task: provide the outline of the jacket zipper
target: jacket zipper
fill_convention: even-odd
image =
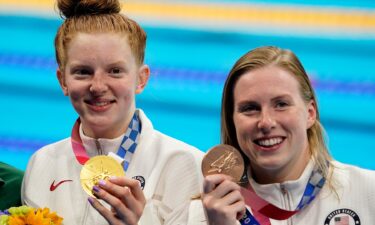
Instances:
[[[103,152],[99,142],[96,138],[95,141],[95,143],[97,148],[98,154],[99,155],[103,155]]]
[[[286,189],[284,185],[281,184],[280,187],[283,197],[285,204],[287,210],[291,211],[290,197],[289,194],[288,190]],[[292,217],[290,217],[290,218],[286,220],[287,224],[288,225],[293,225]]]

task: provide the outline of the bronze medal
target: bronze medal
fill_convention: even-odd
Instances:
[[[223,144],[215,146],[208,151],[204,157],[202,161],[202,172],[204,176],[215,174],[224,174],[232,177],[234,182],[239,183],[244,173],[244,167],[245,169],[244,161],[240,152],[235,148],[231,146]]]
[[[84,191],[91,196],[96,197],[92,193],[93,186],[98,185],[99,180],[107,180],[113,176],[121,177],[126,175],[121,165],[113,158],[108,156],[100,155],[101,156],[96,156],[89,159],[84,165],[81,170],[80,177],[81,185]]]

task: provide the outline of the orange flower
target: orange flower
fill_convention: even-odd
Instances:
[[[25,225],[25,221],[24,218],[25,220],[24,216],[10,216],[8,222],[9,225]]]
[[[26,223],[28,225],[34,225],[38,224],[43,225],[50,225],[50,220],[44,218],[42,212],[38,210],[35,212],[31,211],[25,215],[26,219],[25,217]]]
[[[54,212],[50,213],[50,210],[47,208],[42,208],[44,209],[31,210],[25,214],[17,215],[11,215],[9,216],[8,225],[61,225],[63,219],[60,217]]]
[[[45,208],[41,209],[38,209],[38,211],[40,211],[43,215],[44,218],[49,219],[50,223],[56,225],[61,225],[63,218],[58,216],[55,212],[50,213],[50,212],[49,208]]]

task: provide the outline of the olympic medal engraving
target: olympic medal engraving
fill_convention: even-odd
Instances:
[[[215,174],[224,174],[232,177],[234,182],[239,183],[244,172],[244,167],[245,167],[243,158],[239,151],[233,147],[228,145],[221,144],[216,146],[215,146],[208,151],[204,157],[202,161],[202,172],[204,176]]]
[[[118,177],[125,176],[125,173],[121,165],[113,158],[108,156],[100,155],[101,156],[96,156],[89,159],[84,165],[81,171],[80,176],[81,185],[84,191],[91,196],[95,197],[92,192],[93,186],[98,185],[99,180],[108,180],[112,176],[116,176]]]

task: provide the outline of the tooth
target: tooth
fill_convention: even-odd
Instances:
[[[280,138],[270,138],[272,139],[263,140],[259,141],[259,144],[263,146],[271,146],[281,143],[282,139]]]
[[[103,106],[109,104],[106,102],[95,102],[95,105],[98,106]]]

